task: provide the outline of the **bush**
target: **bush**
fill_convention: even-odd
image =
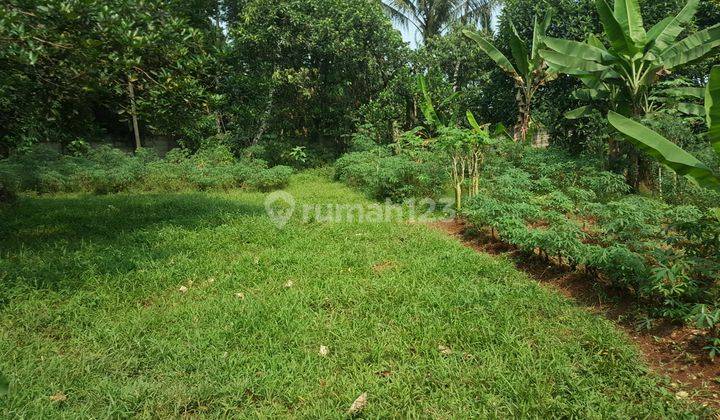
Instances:
[[[249,185],[261,191],[268,191],[285,187],[288,183],[289,179],[293,172],[292,168],[285,166],[275,166],[275,167],[257,172],[250,176],[248,180]]]
[[[444,168],[436,156],[428,152],[418,153],[412,158],[406,154],[391,155],[386,148],[377,147],[370,151],[354,152],[346,154],[337,160],[335,166],[335,178],[351,186],[360,189],[370,196],[377,199],[389,199],[396,202],[409,198],[437,197],[441,195],[448,178]]]
[[[14,190],[12,190],[7,186],[0,182],[0,203],[8,203],[14,201],[16,197],[16,194]]]
[[[219,145],[200,149],[195,155],[183,149],[173,149],[162,160],[152,150],[140,149],[132,156],[106,146],[91,150],[81,156],[66,156],[42,147],[36,147],[25,153],[0,161],[0,183],[5,191],[23,191],[40,193],[81,192],[104,194],[128,191],[177,191],[193,189],[202,190],[224,190],[244,186],[249,186],[264,190],[282,187],[287,184],[292,169],[285,167],[268,168],[265,161],[248,157],[237,159],[226,146]]]

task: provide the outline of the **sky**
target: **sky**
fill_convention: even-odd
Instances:
[[[403,27],[396,22],[393,22],[393,26],[400,31],[405,42],[409,43],[410,47],[414,49],[421,43],[421,38],[416,28],[412,24],[408,24],[407,28]],[[500,8],[493,13],[492,22],[493,30],[497,30],[498,21],[498,17],[500,13]]]

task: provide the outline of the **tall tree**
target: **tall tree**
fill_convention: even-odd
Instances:
[[[379,97],[392,84],[396,73],[402,73],[404,46],[401,38],[388,21],[376,0],[287,0],[283,1],[249,0],[243,7],[235,10],[229,21],[230,53],[226,65],[234,69],[226,87],[230,103],[235,104],[229,126],[243,144],[260,143],[277,156],[290,142],[333,151],[341,151],[349,134],[355,130],[359,110]]]
[[[207,136],[208,131],[201,127],[207,121],[214,122],[213,118],[206,118],[209,97],[204,78],[207,70],[214,58],[209,52],[210,45],[208,32],[216,30],[207,17],[203,18],[201,10],[179,1],[175,5],[163,0],[89,0],[80,2],[64,0],[11,0],[0,11],[0,92],[5,99],[0,101],[0,142],[11,148],[43,140],[65,142],[80,138],[99,140],[108,136],[108,132],[133,138],[135,144],[139,145],[141,132],[182,138]]]
[[[452,25],[458,23],[465,25],[469,24],[478,25],[483,31],[490,31],[492,14],[494,7],[501,3],[497,0],[383,0],[382,4],[385,11],[393,20],[406,27],[413,26],[420,34],[424,43],[433,37],[440,35]]]

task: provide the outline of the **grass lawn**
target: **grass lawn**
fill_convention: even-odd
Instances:
[[[557,293],[542,288],[517,271],[510,262],[478,254],[426,226],[401,223],[339,224],[292,221],[281,231],[266,217],[261,193],[233,192],[142,195],[27,197],[0,210],[0,369],[12,382],[9,394],[0,398],[0,411],[4,417],[168,417],[185,415],[342,417],[358,395],[367,391],[366,417],[402,415],[446,418],[474,416],[661,417],[681,414],[685,408],[664,390],[640,360],[638,352],[611,323],[578,308]],[[360,195],[315,173],[295,175],[289,188],[301,204],[314,202],[367,203]],[[330,350],[325,357],[318,354],[321,344]]]

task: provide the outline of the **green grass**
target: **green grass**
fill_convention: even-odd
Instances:
[[[664,391],[639,359],[638,352],[610,322],[582,311],[557,293],[544,289],[515,270],[510,262],[479,254],[424,226],[398,223],[358,224],[302,223],[296,219],[279,231],[265,215],[261,193],[233,193],[31,197],[0,209],[0,368],[11,381],[10,394],[0,398],[0,412],[7,417],[167,417],[184,415],[342,417],[359,393],[368,392],[367,417],[402,415],[446,418],[473,416],[676,417],[684,409]],[[295,175],[289,189],[301,203],[321,202],[366,203],[359,195],[314,173]],[[327,358],[317,354],[321,344],[331,349]],[[439,344],[453,349],[449,356],[439,353]],[[67,397],[63,402],[49,399],[61,393]]]

